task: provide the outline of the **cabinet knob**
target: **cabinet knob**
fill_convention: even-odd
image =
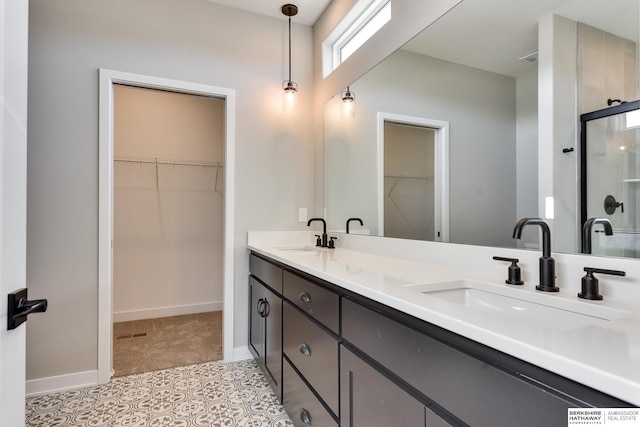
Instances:
[[[301,343],[298,348],[299,352],[306,356],[311,356],[311,348],[305,343]]]
[[[302,408],[300,412],[300,420],[305,424],[311,426],[312,424],[311,416],[308,411],[304,408]]]
[[[306,303],[310,303],[311,301],[311,297],[306,291],[302,291],[304,292],[300,293],[299,298],[302,302]]]

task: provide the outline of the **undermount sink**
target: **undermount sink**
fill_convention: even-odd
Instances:
[[[409,285],[405,285],[419,292],[444,301],[476,311],[493,314],[508,321],[518,321],[529,322],[533,325],[547,326],[553,329],[571,329],[614,320],[628,316],[629,312],[582,301],[574,301],[554,295],[543,294],[522,289],[466,280],[441,283]]]

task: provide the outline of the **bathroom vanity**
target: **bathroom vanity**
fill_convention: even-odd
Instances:
[[[348,426],[425,426],[566,425],[568,408],[589,407],[602,408],[638,406],[640,385],[630,374],[616,378],[615,366],[603,370],[592,342],[607,334],[606,329],[635,318],[636,314],[612,303],[610,307],[579,302],[487,281],[485,277],[437,265],[431,265],[346,249],[323,249],[304,244],[261,243],[250,239],[250,288],[260,285],[278,299],[268,305],[281,307],[282,335],[275,324],[266,335],[267,347],[251,345],[252,351],[272,382],[281,385],[274,387],[295,425]],[[480,297],[511,296],[513,291],[524,312],[541,306],[547,319],[536,322],[517,313],[490,313],[473,305],[485,303],[502,304],[500,297],[490,301]],[[587,315],[555,314],[553,304],[544,298],[556,298],[574,314],[586,304]],[[251,298],[250,319],[262,312],[260,299]],[[621,334],[610,337],[608,345],[620,345]],[[253,341],[255,324],[252,319],[250,335]],[[605,347],[600,353],[614,351]],[[527,307],[530,297],[534,307]],[[261,355],[256,348],[266,348]]]

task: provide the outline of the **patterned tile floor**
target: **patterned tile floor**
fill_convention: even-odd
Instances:
[[[197,426],[230,427],[289,427],[293,425],[281,405],[277,403],[275,396],[255,362],[250,360],[231,363],[211,362],[115,378],[106,385],[29,398],[26,402],[26,427],[74,426],[169,426],[178,427]]]

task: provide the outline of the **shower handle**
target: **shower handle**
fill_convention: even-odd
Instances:
[[[606,213],[610,215],[612,215],[616,210],[619,206],[621,209],[621,213],[624,213],[624,203],[616,201],[615,197],[612,195],[607,195],[604,201],[604,208]]]

